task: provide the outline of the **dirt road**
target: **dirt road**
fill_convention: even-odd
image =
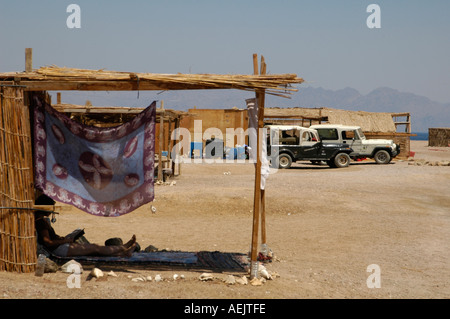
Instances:
[[[225,299],[244,298],[271,299],[336,298],[450,298],[450,166],[415,166],[406,161],[394,161],[388,165],[377,165],[370,161],[353,163],[348,168],[338,169],[299,163],[289,170],[281,170],[269,177],[266,191],[267,231],[268,244],[277,259],[265,265],[270,272],[276,272],[280,276],[259,286],[234,284],[229,286],[223,282],[229,273],[213,273],[215,280],[203,282],[198,279],[199,272],[179,270],[128,270],[116,272],[117,277],[87,280],[88,270],[82,274],[81,289],[68,289],[66,282],[68,275],[59,271],[35,278],[34,274],[0,273],[0,298],[170,298],[216,298]],[[160,249],[198,251],[248,252],[251,243],[254,169],[251,164],[184,164],[182,174],[174,179],[176,186],[157,185],[155,206],[158,211],[153,215],[148,204],[127,215],[116,218],[98,218],[73,209],[63,210],[54,226],[58,233],[65,234],[78,227],[85,228],[86,236],[91,242],[102,243],[110,237],[120,237],[127,241],[135,233],[141,247],[152,245]],[[412,141],[411,147],[416,159],[450,160],[450,148],[428,148],[426,142]],[[162,275],[163,281],[134,282],[131,278],[154,276]],[[369,265],[376,265],[379,276],[372,270],[368,271]],[[186,278],[174,281],[172,276],[176,273]],[[379,283],[380,288],[370,288],[371,284]]]

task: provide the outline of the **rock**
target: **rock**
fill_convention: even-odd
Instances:
[[[236,281],[235,279],[236,283],[243,285],[247,285],[248,283],[248,281],[246,276],[241,276],[243,277],[237,278]]]
[[[226,279],[224,281],[226,284],[233,285],[236,283],[236,280],[234,276],[232,275],[228,275]]]
[[[155,281],[158,282],[162,281],[163,280],[161,276],[161,274],[160,276],[159,274],[155,276]]]
[[[58,268],[58,266],[55,262],[48,258],[46,258],[46,262],[44,270],[44,273],[53,273],[57,272]]]
[[[250,280],[250,284],[254,286],[261,286],[263,283],[262,282],[259,278],[255,277],[254,278]]]
[[[135,282],[144,282],[145,280],[145,279],[141,277],[136,277],[138,278],[132,278],[132,281]]]
[[[97,268],[93,268],[90,274],[90,276],[94,277],[95,278],[99,278],[104,276],[103,272],[99,269]]]
[[[272,277],[264,266],[260,263],[258,266],[258,270],[259,274],[263,277],[262,278],[270,280],[272,279]]]
[[[264,278],[268,280],[272,280],[272,277],[267,270],[268,269],[264,269],[260,271],[260,275]]]
[[[204,281],[210,281],[214,279],[213,275],[208,273],[203,273],[199,276],[199,280]]]
[[[277,272],[273,272],[271,273],[272,279],[274,279],[280,277],[279,273]]]
[[[72,273],[75,271],[79,271],[80,275],[83,271],[82,265],[76,261],[75,260],[71,260],[61,266],[61,271],[64,273]],[[71,266],[72,265],[74,266]]]
[[[179,279],[179,275],[178,274],[174,274],[173,276],[173,280],[175,280]]]
[[[108,272],[110,273],[107,273],[108,276],[117,277],[118,277],[118,275],[112,271]]]
[[[149,275],[150,276],[146,276],[145,279],[148,281],[152,281],[152,277]]]

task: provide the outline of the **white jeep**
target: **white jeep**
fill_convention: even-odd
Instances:
[[[349,155],[353,160],[364,158],[372,158],[379,164],[388,164],[392,159],[398,155],[400,151],[400,147],[391,140],[381,139],[367,139],[359,126],[348,126],[337,124],[320,124],[318,125],[312,125],[310,128],[317,130],[323,143],[347,143],[354,151]]]

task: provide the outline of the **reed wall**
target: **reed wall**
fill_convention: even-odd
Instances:
[[[22,88],[1,86],[0,91],[0,205],[0,270],[16,272],[31,272],[35,270],[36,262],[36,235],[34,223],[34,214],[32,208],[34,198],[31,135],[29,107],[24,104],[24,94]]]

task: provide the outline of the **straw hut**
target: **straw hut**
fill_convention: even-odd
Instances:
[[[428,146],[441,147],[450,147],[450,128],[429,128],[429,131]]]
[[[255,92],[260,108],[258,123],[259,128],[263,126],[264,98],[266,93],[284,97],[297,90],[291,87],[292,84],[299,84],[304,81],[294,74],[266,75],[266,65],[262,56],[259,69],[257,55],[253,55],[253,75],[175,74],[157,74],[61,68],[53,66],[32,70],[32,51],[29,47],[26,51],[25,72],[0,73],[0,208],[0,270],[19,272],[30,272],[36,269],[36,238],[33,213],[35,196],[32,148],[32,137],[29,104],[31,92],[41,92],[48,99],[47,91],[64,91],[69,90],[90,91],[174,90],[227,89],[237,89]],[[251,260],[252,264],[251,276],[256,276],[258,234],[261,217],[262,241],[265,244],[264,193],[259,187],[261,178],[261,163],[259,156],[255,168],[255,180]]]

